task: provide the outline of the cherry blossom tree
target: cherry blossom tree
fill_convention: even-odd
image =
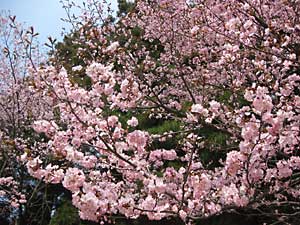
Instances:
[[[18,152],[17,139],[23,132],[25,119],[23,118],[28,116],[24,113],[23,113],[27,103],[28,99],[23,97],[27,95],[26,90],[24,88],[24,82],[26,74],[26,62],[22,58],[24,55],[23,43],[19,42],[19,35],[17,27],[19,25],[15,23],[15,17],[2,16],[1,19],[1,67],[1,104],[0,102],[1,110],[1,171],[0,175],[1,185],[1,197],[9,199],[10,197],[11,204],[7,204],[13,207],[18,207],[20,203],[26,203],[25,195],[20,193],[18,186],[18,183],[13,175],[18,166],[16,155],[22,155]]]
[[[1,221],[4,219],[10,220],[16,224],[35,224],[45,224],[44,221],[47,217],[50,217],[51,209],[49,210],[51,191],[43,182],[33,179],[28,173],[23,164],[21,156],[25,154],[28,157],[34,153],[33,148],[39,151],[40,156],[44,145],[42,137],[34,132],[31,125],[35,119],[42,118],[52,118],[51,100],[40,92],[36,92],[32,85],[32,79],[29,74],[29,70],[35,70],[43,61],[43,56],[36,40],[37,34],[31,26],[27,29],[23,28],[22,24],[18,23],[15,16],[10,16],[4,13],[0,17],[1,24],[0,27],[1,47],[0,60],[1,64],[0,69],[0,157],[0,196],[1,208],[0,213]],[[47,197],[38,194],[45,192],[47,189],[48,193]]]
[[[255,1],[239,0],[221,1],[217,0],[191,1],[154,0],[150,1],[136,1],[135,6],[128,14],[115,23],[100,23],[101,13],[96,16],[91,9],[100,9],[96,1],[89,1],[90,8],[80,18],[78,38],[74,42],[87,48],[77,48],[77,56],[83,64],[75,64],[66,69],[54,58],[54,64],[31,70],[35,90],[50,99],[57,116],[52,119],[45,117],[34,122],[35,131],[46,135],[49,140],[45,152],[53,161],[45,160],[39,155],[31,156],[23,155],[29,172],[32,176],[49,183],[60,183],[72,193],[72,203],[78,208],[80,218],[93,221],[112,221],[114,215],[123,215],[128,218],[137,218],[145,214],[152,221],[176,216],[186,223],[227,212],[260,215],[269,220],[285,223],[299,223],[299,171],[300,167],[299,148],[299,112],[300,108],[299,83],[300,28],[299,19],[300,5],[298,1]],[[71,77],[80,74],[89,79],[90,83],[82,86]]]

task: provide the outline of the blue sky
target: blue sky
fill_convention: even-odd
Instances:
[[[43,43],[46,42],[48,36],[51,36],[60,40],[62,39],[60,36],[63,27],[70,30],[70,26],[59,19],[65,17],[65,12],[58,0],[0,0],[0,10],[9,10],[12,15],[16,15],[17,22],[25,22],[26,26],[33,26],[35,29],[35,31],[40,33],[39,41]],[[116,0],[109,0],[113,5],[114,8],[116,8]],[[77,3],[81,3],[85,0],[72,0]]]

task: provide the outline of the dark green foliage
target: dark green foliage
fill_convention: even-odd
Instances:
[[[81,47],[80,44],[74,44],[74,39],[75,41],[78,37],[79,39],[79,34],[75,32],[75,33],[65,36],[63,42],[60,42],[56,44],[55,49],[56,49],[55,53],[57,58],[63,61],[60,61],[64,67],[66,69],[71,72],[71,68],[75,65],[80,65],[84,66],[85,65],[83,60],[78,57],[75,56],[77,56],[78,48]]]
[[[163,134],[163,133],[172,131],[175,132],[180,130],[180,123],[178,121],[172,120],[166,120],[160,123],[155,126],[153,126],[147,129],[148,132],[152,134]]]
[[[71,200],[67,199],[63,199],[60,206],[57,209],[49,224],[50,225],[94,225],[99,223],[89,222],[91,221],[85,221],[81,220],[78,214],[78,210],[72,204]]]
[[[222,130],[219,130],[213,126],[212,126],[208,124],[198,130],[197,134],[202,137],[203,137],[204,145],[203,147],[198,149],[197,153],[199,156],[204,166],[208,166],[207,167],[212,169],[216,167],[221,166],[220,162],[220,158],[221,160],[225,159],[227,151],[226,149],[230,147],[232,148],[233,146],[229,146],[227,142],[230,140],[230,135]]]
[[[77,210],[72,204],[70,201],[64,201],[60,207],[58,207],[58,208],[51,220],[49,225],[77,225],[81,224],[80,221]]]
[[[78,215],[77,209],[74,207],[70,201],[64,200],[61,206],[59,206],[57,210],[51,220],[49,224],[50,225],[80,225],[82,224]]]
[[[224,91],[220,93],[220,94],[217,98],[218,101],[226,104],[227,103],[228,103],[232,94],[231,91],[227,90],[224,90]]]
[[[258,218],[254,216],[250,216],[240,215],[232,213],[222,213],[224,214],[214,216],[209,218],[206,218],[196,221],[196,225],[258,225],[262,224],[262,222],[261,218]]]
[[[117,15],[118,17],[122,17],[126,15],[132,10],[134,9],[135,5],[135,3],[131,3],[126,1],[127,0],[118,0],[118,10]]]
[[[141,37],[141,36],[143,32],[143,30],[139,27],[137,26],[131,29],[131,33],[133,37],[137,38]]]
[[[216,100],[230,107],[234,104],[238,104],[240,108],[241,107],[250,105],[250,101],[249,103],[244,97],[244,93],[241,91],[237,91],[239,92],[233,93],[231,90],[223,89],[219,91],[219,95],[217,96]]]

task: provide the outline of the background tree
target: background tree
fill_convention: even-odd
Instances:
[[[59,187],[50,186],[30,176],[22,161],[22,157],[32,157],[35,153],[29,149],[35,148],[41,156],[41,152],[45,145],[43,135],[36,134],[31,126],[34,120],[41,118],[48,118],[52,117],[51,102],[40,92],[35,92],[33,88],[32,77],[29,75],[30,71],[35,69],[43,63],[43,56],[36,40],[37,34],[32,26],[26,29],[16,21],[16,17],[7,15],[3,13],[0,18],[1,22],[0,31],[0,35],[1,39],[0,44],[1,49],[0,58],[1,63],[0,70],[0,131],[1,135],[0,142],[0,196],[1,202],[0,219],[1,223],[14,224],[48,224],[58,196],[64,191]]]

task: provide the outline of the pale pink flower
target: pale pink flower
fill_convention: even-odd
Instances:
[[[105,52],[111,52],[111,53],[115,51],[116,51],[119,46],[119,42],[117,41],[112,43],[106,48]]]
[[[84,68],[80,65],[72,67],[72,71],[80,71]]]
[[[108,116],[107,123],[108,121],[108,126],[112,127],[116,126],[116,125],[118,122],[118,117],[116,116],[110,116],[109,118]]]
[[[177,158],[177,154],[175,150],[163,150],[162,153],[162,158],[165,160],[175,160]]]
[[[85,180],[85,176],[83,172],[80,170],[76,168],[68,168],[68,170],[66,171],[64,179],[62,183],[64,187],[71,191],[78,191],[78,190],[83,184]]]
[[[199,25],[198,27],[197,25],[193,27],[190,32],[191,34],[191,35],[195,36],[199,31],[200,30]]]
[[[129,126],[134,127],[138,126],[138,121],[136,117],[132,117],[131,119],[127,121],[127,123]]]
[[[147,133],[139,130],[135,130],[127,135],[127,138],[126,138],[129,145],[129,146],[137,148],[139,151],[143,151],[146,146],[148,138],[148,137]]]
[[[204,108],[201,104],[193,104],[191,108],[191,112],[194,113],[200,114],[206,117],[207,115],[208,117],[208,110]]]

